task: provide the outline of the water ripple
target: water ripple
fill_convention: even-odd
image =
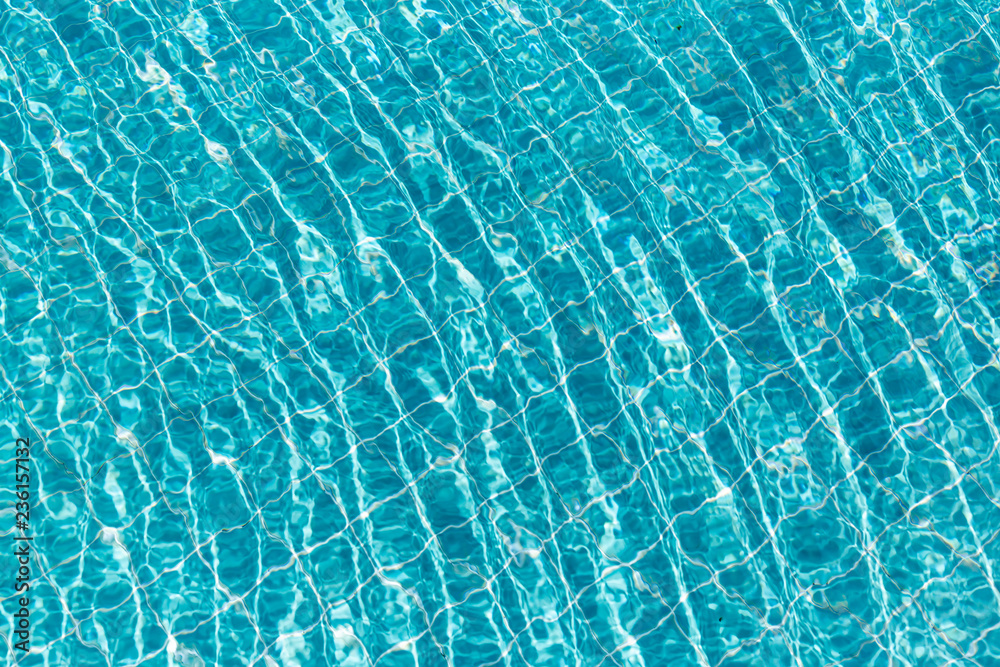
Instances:
[[[4,419],[40,440],[32,656],[48,664],[429,665],[989,665],[1000,659],[999,539],[1000,259],[997,254],[1000,136],[989,110],[1000,102],[998,10],[986,3],[678,2],[326,2],[154,0],[7,3],[0,14],[0,137],[4,231],[0,237]]]

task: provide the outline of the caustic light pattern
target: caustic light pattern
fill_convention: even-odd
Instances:
[[[931,667],[1000,665],[1000,432],[1000,262],[996,224],[1000,211],[1000,9],[985,0],[900,1],[298,0],[4,0],[0,7],[0,293],[3,460],[13,462],[16,437],[33,438],[31,652],[14,649],[14,592],[3,584],[3,633],[10,664],[52,666],[670,666]],[[14,537],[14,478],[2,486],[5,540]]]

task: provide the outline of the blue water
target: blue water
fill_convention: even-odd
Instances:
[[[776,666],[1000,666],[1000,256],[1000,9],[982,0],[534,2],[370,1],[3,0],[0,4],[0,297],[4,544],[14,545],[14,438],[33,438],[31,652],[15,649],[13,584],[0,583],[7,664],[59,666]],[[14,580],[15,557],[5,556],[0,576]]]

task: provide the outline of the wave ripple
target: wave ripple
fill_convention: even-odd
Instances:
[[[1000,339],[998,10],[988,2],[671,2],[397,1],[1,0],[0,27],[2,417],[40,440],[32,664],[63,665],[862,665],[990,665],[1000,662],[1000,432]],[[13,459],[14,426],[2,445]]]

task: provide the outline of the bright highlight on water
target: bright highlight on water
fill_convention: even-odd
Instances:
[[[285,0],[0,0],[0,356],[5,554],[1,631],[11,666],[670,667],[989,667],[1000,664],[1000,241],[1000,12],[995,3],[960,0],[586,2]]]

